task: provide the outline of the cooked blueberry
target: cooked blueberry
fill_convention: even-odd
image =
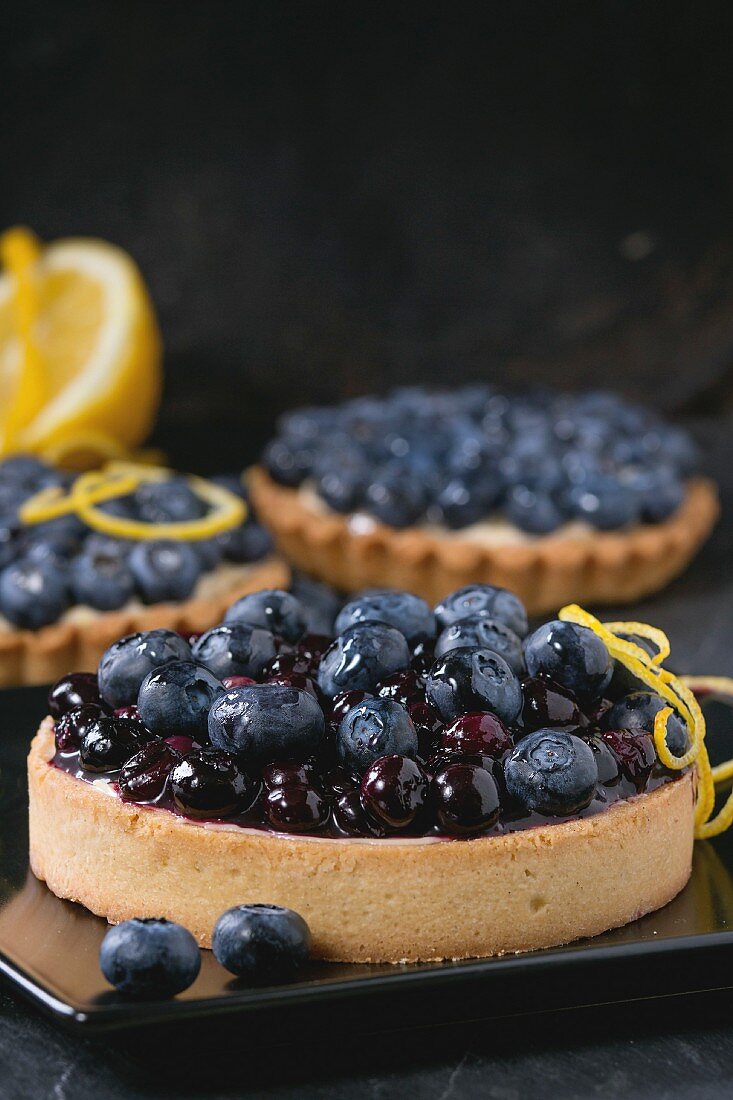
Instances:
[[[208,724],[208,715],[212,705],[225,691],[224,687],[206,666],[191,660],[171,662],[150,672],[141,684],[137,703],[141,720],[150,731],[162,736],[177,733],[199,738],[206,735]]]
[[[305,787],[313,785],[316,779],[315,769],[309,763],[299,763],[291,761],[284,761],[268,765],[263,771],[263,782],[267,790],[288,786],[301,786]]]
[[[49,691],[48,698],[48,706],[50,714],[55,718],[59,718],[68,711],[87,704],[101,705],[101,701],[96,673],[79,672],[66,675],[55,682]]]
[[[655,746],[650,734],[640,731],[633,732],[625,730],[605,730],[599,735],[617,759],[623,775],[641,793],[645,788],[652,769],[657,760]]]
[[[509,627],[483,613],[479,613],[451,624],[443,630],[436,641],[434,653],[436,659],[456,648],[483,648],[498,653],[519,677],[524,673],[524,659],[521,640]]]
[[[333,643],[323,656],[317,678],[319,687],[325,695],[333,697],[342,692],[352,690],[373,691],[379,683],[394,673],[408,667],[410,663],[410,651],[404,635],[393,627],[379,623],[358,623],[346,629]]]
[[[305,832],[318,828],[327,820],[329,813],[328,803],[320,791],[313,787],[295,784],[275,787],[268,791],[265,800],[265,810],[269,823],[274,829],[289,832]]]
[[[414,758],[418,751],[418,740],[416,731],[411,719],[405,709],[392,699],[368,699],[349,710],[341,721],[337,733],[337,752],[340,762],[361,774],[379,757],[395,754]]]
[[[243,622],[233,622],[226,625],[218,626],[202,635],[191,647],[196,660],[205,665],[220,679],[233,676],[259,677],[267,663],[275,657],[276,651],[275,639],[269,630]]]
[[[319,694],[314,682],[311,678],[301,673],[291,672],[267,677],[267,682],[271,684],[275,684],[292,687],[306,692],[319,702]]]
[[[520,599],[508,590],[487,584],[471,584],[457,590],[436,606],[435,613],[440,631],[456,622],[483,613],[505,625],[521,638],[527,634],[527,613]]]
[[[486,755],[499,760],[505,753],[513,747],[513,740],[505,725],[496,715],[489,713],[468,713],[457,718],[443,730],[440,742],[443,749],[457,753]]]
[[[225,624],[236,622],[244,622],[264,628],[291,643],[297,642],[306,631],[307,621],[305,612],[299,600],[288,592],[276,589],[260,591],[244,596],[229,608],[225,617]]]
[[[385,828],[374,820],[367,812],[361,799],[360,791],[358,785],[339,792],[335,792],[336,796],[333,806],[333,816],[335,824],[340,831],[348,836],[359,837],[381,837],[385,835]]]
[[[621,766],[618,759],[600,735],[587,733],[583,733],[582,739],[586,741],[595,754],[598,771],[598,782],[604,786],[615,786],[619,781],[621,774]]]
[[[75,603],[87,605],[101,611],[112,611],[122,607],[133,597],[135,586],[133,576],[125,558],[118,552],[97,551],[86,549],[71,561],[69,575],[69,582]]]
[[[104,714],[99,706],[91,703],[79,706],[74,709],[65,711],[55,724],[55,742],[58,752],[66,753],[78,751],[82,740],[91,724]]]
[[[149,603],[185,600],[192,594],[202,570],[202,563],[191,543],[167,539],[142,541],[136,544],[129,556],[129,567],[143,601]]]
[[[360,782],[360,777],[350,769],[337,765],[329,770],[325,775],[323,781],[325,791],[334,795],[340,795],[352,790],[358,789]]]
[[[255,792],[247,777],[240,769],[230,754],[214,749],[207,748],[193,751],[175,765],[169,775],[169,788],[176,806],[186,815],[195,818],[221,818],[229,816],[246,807],[253,800]]]
[[[181,758],[166,741],[155,740],[145,745],[133,756],[128,759],[122,768],[117,781],[122,800],[134,802],[144,802],[153,801],[161,795],[165,787],[172,769]]]
[[[248,766],[259,767],[279,759],[306,759],[318,750],[325,734],[325,720],[319,705],[309,693],[290,686],[272,684],[259,684],[239,688],[225,694],[215,702],[209,714],[208,731],[212,745],[232,753]]]
[[[21,559],[7,566],[0,574],[0,612],[16,627],[35,630],[56,621],[69,605],[70,597],[65,577],[51,562],[36,562]]]
[[[523,705],[521,717],[523,727],[528,731],[555,726],[578,726],[581,721],[581,714],[576,701],[571,694],[559,685],[548,680],[537,677],[528,677],[522,684]]]
[[[368,692],[360,690],[352,690],[337,694],[331,701],[330,707],[327,711],[327,716],[329,721],[332,725],[337,726],[349,710],[353,707],[366,700],[373,698],[372,694]]]
[[[407,828],[416,820],[426,804],[428,793],[428,780],[422,768],[411,758],[397,754],[383,756],[372,763],[363,776],[360,790],[362,802],[369,813],[379,822],[393,829]]]
[[[260,560],[269,554],[272,550],[272,539],[268,531],[256,522],[250,520],[233,529],[218,535],[216,541],[224,557],[229,561],[239,564],[244,564]]]
[[[189,987],[198,975],[201,963],[200,951],[194,937],[180,925],[161,918],[151,919],[137,918],[119,923],[105,934],[100,950],[100,966],[105,978],[123,994],[139,998],[171,997]]]
[[[598,780],[598,770],[594,753],[586,741],[560,730],[546,729],[529,734],[519,742],[506,761],[504,769],[506,786],[510,796],[527,809],[546,815],[566,816],[578,812],[591,803]]]
[[[653,734],[656,713],[670,705],[659,695],[650,691],[635,691],[618,700],[610,710],[603,717],[604,728],[614,730],[644,731]],[[668,747],[674,755],[681,756],[686,752],[689,746],[689,740],[685,724],[674,711],[666,723]]]
[[[445,721],[450,721],[462,714],[479,711],[490,711],[507,723],[513,722],[519,713],[522,703],[521,688],[518,678],[503,659],[491,650],[479,648],[461,648],[449,652],[435,662],[427,677],[426,696]]]
[[[259,982],[284,980],[300,970],[308,960],[311,943],[311,935],[307,924],[300,915],[289,909],[274,905],[252,904],[238,906],[228,910],[217,920],[212,937],[212,950],[218,962],[236,976]]]
[[[310,672],[316,672],[323,655],[333,642],[333,635],[309,632],[301,638],[296,647],[295,652],[298,657],[308,662]]]
[[[525,658],[529,675],[550,679],[570,692],[582,703],[591,703],[601,697],[609,684],[613,673],[613,665],[604,642],[589,628],[572,623],[556,620],[544,624],[525,640]]]
[[[445,832],[458,835],[466,835],[491,828],[498,820],[501,811],[499,792],[492,774],[480,766],[470,763],[456,762],[446,764],[435,773],[431,788],[432,804],[439,827]]]
[[[425,685],[423,677],[410,667],[388,677],[377,686],[377,693],[379,697],[392,699],[406,708],[415,703],[424,702],[425,698]]]
[[[360,622],[376,622],[385,623],[400,631],[412,645],[435,636],[436,626],[433,612],[424,600],[407,592],[385,589],[387,590],[369,590],[347,603],[336,618],[335,629],[337,634],[341,634],[349,627]]]
[[[418,757],[423,760],[428,758],[433,752],[436,746],[437,740],[443,729],[443,722],[439,714],[432,705],[423,699],[408,704],[407,709],[416,731],[418,742]]]
[[[136,704],[141,684],[149,672],[173,661],[190,660],[191,652],[189,644],[177,633],[164,629],[131,634],[115,642],[106,650],[101,659],[98,672],[99,687],[103,700],[113,708]]]
[[[101,714],[94,719],[88,722],[80,742],[80,765],[85,770],[93,772],[106,772],[118,770],[150,737],[139,723],[131,719],[116,718]]]

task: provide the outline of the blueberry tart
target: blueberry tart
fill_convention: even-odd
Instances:
[[[267,585],[284,586],[289,582],[288,570],[274,554],[269,534],[246,510],[245,492],[238,478],[208,482],[158,469],[117,463],[103,471],[78,476],[55,469],[31,456],[15,456],[0,462],[0,687],[51,682],[71,667],[94,668],[105,649],[120,635],[159,626],[189,634],[213,627],[234,598]]]
[[[490,582],[519,593],[532,613],[547,612],[573,599],[594,603],[631,601],[661,588],[684,569],[709,534],[719,512],[715,485],[696,475],[697,453],[687,432],[605,391],[575,396],[553,393],[508,395],[479,384],[445,393],[403,388],[383,398],[357,398],[337,407],[300,409],[285,416],[250,480],[254,504],[281,549],[294,564],[350,593],[375,584],[406,587],[433,603],[461,584]]]
[[[31,867],[56,895],[79,902],[111,922],[160,916],[182,924],[207,948],[222,910],[255,904],[282,906],[300,913],[312,931],[315,956],[342,961],[407,961],[492,955],[557,945],[619,926],[668,903],[688,882],[694,837],[712,837],[733,819],[733,795],[714,819],[714,779],[730,776],[730,764],[712,773],[705,748],[703,715],[690,686],[663,668],[670,648],[663,633],[639,623],[601,623],[574,604],[528,635],[525,609],[516,595],[484,585],[461,589],[433,608],[412,594],[374,590],[344,606],[335,638],[305,633],[303,609],[292,595],[275,589],[245,596],[229,608],[223,623],[191,644],[167,629],[140,632],[111,644],[95,674],[69,675],[56,684],[29,755]],[[465,645],[453,645],[459,624],[467,623]]]

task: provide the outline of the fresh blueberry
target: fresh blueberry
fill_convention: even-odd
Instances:
[[[103,773],[117,770],[149,740],[150,736],[141,724],[131,719],[112,717],[102,714],[88,722],[80,742],[80,765],[84,770]]]
[[[171,662],[191,659],[190,645],[177,633],[164,628],[128,635],[112,644],[105,652],[100,661],[98,673],[99,689],[103,699],[110,707],[115,708],[137,704],[140,687],[148,673]]]
[[[70,597],[66,581],[62,573],[49,562],[39,563],[21,559],[5,568],[0,575],[0,611],[14,626],[34,630],[55,622],[69,606]]]
[[[188,816],[201,819],[228,817],[252,804],[256,792],[248,778],[241,770],[231,755],[215,748],[204,748],[189,752],[186,757],[175,764],[169,774],[170,791],[176,807]]]
[[[477,764],[456,761],[445,765],[434,774],[432,785],[432,802],[438,825],[444,832],[457,835],[468,835],[488,829],[498,822],[501,808],[499,793],[495,779],[489,771]]]
[[[435,616],[426,602],[422,599],[407,592],[386,589],[366,591],[346,604],[336,618],[335,629],[337,634],[341,634],[349,627],[361,622],[381,622],[393,627],[401,632],[412,646],[423,639],[435,637]]]
[[[220,679],[236,676],[258,678],[267,664],[275,657],[277,649],[274,637],[269,630],[244,622],[232,622],[229,624],[213,628],[194,642],[192,649],[195,659],[206,666]]]
[[[507,519],[520,529],[534,535],[547,535],[559,528],[566,521],[563,511],[550,494],[524,485],[516,485],[510,489],[506,499],[505,512]]]
[[[110,552],[86,549],[71,562],[69,577],[69,582],[75,603],[87,605],[102,611],[116,610],[124,606],[134,595],[135,584],[131,571],[125,559],[116,548]]]
[[[297,487],[309,476],[315,456],[315,450],[311,445],[294,442],[285,439],[277,438],[269,443],[262,454],[262,463],[275,481],[291,487]]]
[[[51,472],[51,468],[33,455],[18,454],[4,459],[0,463],[0,483],[17,486],[32,493],[38,487],[40,482]]]
[[[212,705],[226,691],[221,683],[206,666],[190,659],[168,663],[149,672],[140,686],[137,703],[140,718],[149,730],[157,735],[181,734],[200,738],[205,737],[208,726],[208,715]]]
[[[272,539],[268,531],[254,520],[249,520],[244,523],[217,536],[216,542],[224,557],[229,561],[239,564],[245,564],[260,560],[269,554],[273,549]]]
[[[201,962],[200,951],[193,935],[180,925],[161,918],[151,919],[136,918],[119,923],[105,934],[100,951],[100,966],[105,978],[120,992],[131,997],[150,998],[156,997],[165,998],[171,997],[191,986],[199,974]]]
[[[141,596],[145,603],[158,603],[168,601],[179,601],[187,599],[193,591],[202,571],[201,559],[191,544],[168,539],[140,541],[130,553],[129,566]]]
[[[413,525],[420,517],[424,511],[426,503],[425,493],[417,482],[405,476],[403,471],[387,467],[375,472],[364,494],[364,508],[383,523],[394,528],[403,528]]]
[[[527,634],[527,612],[519,598],[505,589],[485,584],[471,584],[457,590],[436,606],[435,611],[440,631],[456,622],[483,613],[507,626],[517,635],[522,638]]]
[[[479,613],[451,624],[444,629],[436,641],[434,655],[436,659],[455,649],[468,647],[489,649],[499,654],[519,677],[525,670],[522,643],[519,637],[507,626],[483,613]]]
[[[413,824],[426,805],[429,787],[427,777],[421,766],[409,757],[395,754],[380,757],[369,766],[362,778],[360,792],[362,801],[368,813],[381,824],[393,829],[404,829]]]
[[[296,572],[293,577],[291,588],[292,593],[301,603],[305,611],[307,619],[307,628],[309,632],[333,636],[335,619],[343,603],[343,598],[329,585],[316,581],[301,573]]]
[[[226,472],[212,476],[210,479],[213,483],[225,489],[241,499],[247,502],[248,496],[241,474],[237,473]]]
[[[245,622],[265,629],[291,643],[297,642],[305,632],[307,627],[307,616],[299,600],[288,592],[277,589],[266,589],[244,596],[229,608],[225,617],[225,624],[236,622]]]
[[[449,722],[463,714],[479,711],[490,711],[507,723],[512,723],[519,714],[522,703],[521,687],[518,678],[503,658],[493,651],[482,648],[462,648],[450,651],[436,661],[428,674],[426,685],[426,696],[445,721]]]
[[[506,786],[510,796],[527,809],[549,816],[567,816],[578,812],[588,806],[593,798],[598,780],[598,770],[594,753],[588,744],[576,736],[557,729],[543,729],[527,735],[519,742],[506,761],[504,770]]]
[[[200,560],[202,567],[205,572],[213,571],[220,563],[223,557],[223,549],[219,542],[216,538],[210,538],[197,540],[191,543]]]
[[[164,524],[199,519],[206,513],[206,506],[182,477],[172,477],[162,481],[143,482],[135,491],[134,495],[137,514],[142,521],[153,524]]]
[[[86,704],[94,704],[101,707],[101,701],[96,673],[79,672],[66,675],[55,682],[48,693],[48,706],[50,714],[55,718],[59,718],[68,711]]]
[[[660,696],[652,691],[634,691],[618,700],[604,716],[603,725],[606,730],[627,730],[633,732],[642,731],[653,734],[656,713],[670,705]],[[682,756],[690,746],[686,725],[674,711],[666,723],[668,747],[675,756]]]
[[[545,623],[525,640],[525,659],[529,676],[550,679],[569,692],[582,703],[587,704],[598,700],[610,683],[613,673],[613,664],[604,642],[589,628],[560,620]]]
[[[120,794],[123,800],[137,803],[153,801],[159,797],[165,788],[172,769],[180,760],[179,754],[165,741],[156,740],[148,743],[126,761],[121,770],[117,781]]]
[[[222,966],[238,977],[258,982],[281,981],[293,975],[305,965],[310,954],[311,936],[307,923],[300,915],[287,908],[265,904],[239,905],[228,910],[217,920],[212,937],[212,949],[215,957]]]
[[[373,691],[379,683],[392,674],[408,667],[410,663],[410,650],[404,635],[396,629],[384,623],[356,623],[348,628],[336,639],[323,656],[318,673],[318,685],[325,695],[332,697],[344,691],[357,690]]]
[[[232,753],[247,766],[257,767],[279,759],[305,759],[317,751],[324,737],[325,723],[323,712],[313,697],[307,692],[294,687],[276,684],[258,684],[238,688],[225,694],[215,702],[209,713],[208,728],[210,741],[215,747]]]
[[[413,722],[403,706],[390,699],[372,698],[352,707],[341,720],[337,733],[337,753],[341,763],[361,774],[379,757],[395,754],[412,758],[418,754],[418,738]]]
[[[602,475],[572,488],[567,495],[566,505],[572,517],[584,521],[601,530],[610,530],[630,525],[638,521],[640,513],[640,502],[638,494],[616,477],[611,475]]]

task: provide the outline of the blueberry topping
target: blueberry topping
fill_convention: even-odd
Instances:
[[[163,539],[143,541],[135,546],[129,557],[129,567],[143,601],[150,604],[162,602],[186,600],[193,592],[202,570],[201,559],[190,543]]]
[[[269,554],[272,550],[272,539],[268,531],[257,522],[249,520],[233,529],[220,534],[216,539],[216,544],[226,560],[239,564],[244,564],[260,560]]]
[[[640,793],[644,791],[649,777],[656,761],[656,754],[653,741],[650,735],[641,731],[632,732],[625,730],[604,730],[601,735],[603,742],[611,751],[617,760],[623,775],[636,789]]]
[[[495,825],[499,817],[501,808],[498,788],[490,772],[475,764],[466,762],[447,763],[435,773],[432,784],[431,794],[437,822],[441,830],[450,834],[467,835],[485,830]]]
[[[74,602],[92,607],[101,611],[112,611],[122,607],[134,596],[135,582],[125,555],[119,550],[119,544],[110,540],[106,546],[99,548],[88,547],[71,562],[69,580]]]
[[[365,592],[345,605],[336,619],[335,628],[337,633],[341,634],[349,627],[360,622],[376,622],[385,623],[400,631],[412,645],[435,636],[435,617],[429,606],[423,599],[406,592],[386,589],[388,590],[372,590]]]
[[[131,719],[111,717],[100,713],[94,720],[88,722],[80,742],[80,754],[79,761],[82,768],[87,771],[103,773],[118,770],[151,737],[140,723]]]
[[[264,628],[291,643],[297,642],[306,631],[307,621],[305,612],[299,600],[288,592],[275,589],[252,593],[243,597],[229,608],[225,617],[225,624],[236,622],[243,622]]]
[[[109,930],[103,939],[100,951],[100,966],[105,978],[123,994],[138,998],[171,997],[189,987],[198,975],[201,963],[200,951],[194,937],[182,926],[164,919],[146,919],[136,918],[121,923]]]
[[[70,596],[65,577],[51,561],[36,562],[22,559],[6,567],[0,574],[0,612],[16,627],[35,630],[56,621],[69,606]]]
[[[195,818],[222,818],[230,816],[252,802],[255,792],[247,777],[240,769],[230,754],[214,749],[200,749],[191,752],[174,766],[169,775],[170,790],[176,806],[186,815]]]
[[[135,491],[134,496],[137,514],[142,521],[153,524],[164,524],[199,519],[205,514],[206,506],[182,477],[173,477],[162,481],[143,482]]]
[[[529,675],[550,679],[570,692],[582,703],[590,703],[600,698],[609,684],[613,673],[613,665],[604,642],[589,628],[572,623],[557,620],[544,624],[525,640],[525,658]]]
[[[652,735],[654,729],[655,715],[669,705],[660,695],[650,691],[635,691],[618,700],[603,718],[604,728],[611,730],[627,730],[633,732],[644,731]],[[686,752],[689,746],[689,740],[685,724],[674,711],[666,723],[668,747],[674,755],[681,756]]]
[[[379,757],[395,754],[414,758],[418,751],[418,740],[415,728],[409,715],[401,705],[389,699],[368,699],[349,710],[341,721],[337,733],[337,753],[341,763],[361,774]]]
[[[263,782],[267,790],[288,786],[298,786],[307,787],[313,784],[316,779],[315,769],[307,763],[298,763],[290,761],[269,764],[263,771]]]
[[[399,755],[388,755],[375,760],[369,767],[362,778],[360,792],[362,801],[369,814],[382,824],[394,829],[403,829],[412,825],[425,806],[428,794],[428,781],[424,771],[412,758]]]
[[[96,673],[77,672],[64,676],[53,684],[48,695],[48,706],[50,714],[55,718],[59,718],[69,711],[77,708],[86,704],[94,704],[101,707],[101,701]]]
[[[522,643],[519,637],[508,627],[501,622],[490,618],[483,612],[453,623],[445,628],[436,640],[434,654],[437,659],[455,648],[482,648],[491,650],[503,658],[516,675],[521,676],[525,670]]]
[[[513,740],[505,725],[496,715],[489,713],[468,713],[457,718],[443,730],[440,742],[442,749],[453,753],[486,755],[498,760],[513,747]]]
[[[581,724],[581,714],[577,702],[568,691],[552,681],[535,677],[528,677],[522,684],[523,707],[521,717],[524,728],[528,731],[557,726],[569,726],[576,727]]]
[[[425,698],[425,679],[413,669],[409,668],[393,674],[380,683],[377,688],[377,693],[379,697],[392,699],[406,708],[413,704],[423,702]]]
[[[121,797],[126,801],[135,802],[149,802],[159,797],[165,788],[171,771],[181,758],[167,742],[157,740],[148,743],[126,761],[121,770],[117,781]]]
[[[520,741],[506,761],[504,770],[506,786],[510,796],[526,809],[550,816],[565,816],[574,814],[587,807],[593,798],[598,780],[598,770],[594,753],[588,744],[576,736],[560,730],[546,729],[529,734]]]
[[[253,904],[238,906],[228,910],[217,920],[212,937],[212,947],[215,958],[226,969],[238,977],[258,982],[281,981],[293,975],[305,965],[310,954],[311,938],[308,926],[300,915],[289,909],[274,905]]]
[[[305,759],[317,751],[324,737],[325,721],[319,705],[308,692],[292,687],[275,684],[259,684],[239,688],[225,694],[214,703],[209,714],[208,727],[210,741],[215,747],[232,753],[247,766],[261,766],[279,759]]]
[[[379,623],[358,623],[346,629],[332,644],[322,658],[317,677],[320,690],[326,695],[332,697],[344,691],[356,690],[373,691],[379,683],[392,674],[408,667],[410,663],[410,651],[404,635],[393,627]]]
[[[266,794],[265,809],[269,823],[276,830],[288,832],[305,832],[317,828],[327,820],[329,813],[328,803],[320,791],[313,787],[297,784],[274,787]]]
[[[517,596],[505,589],[485,584],[472,584],[457,590],[436,606],[435,613],[440,631],[464,619],[472,619],[476,616],[484,614],[508,627],[513,633],[522,638],[526,635],[528,627],[526,609]]]
[[[233,676],[259,677],[266,665],[275,657],[276,651],[275,639],[269,630],[243,622],[233,622],[227,625],[218,626],[202,635],[192,646],[193,655],[197,661],[205,665],[220,679]]]
[[[385,836],[386,829],[372,818],[366,810],[361,798],[358,785],[337,793],[333,805],[333,816],[335,824],[340,831],[347,836],[358,837],[371,837],[376,838]]]
[[[612,787],[618,784],[621,774],[621,765],[618,757],[600,735],[583,733],[582,738],[591,748],[594,753],[598,770],[598,782],[605,787]]]
[[[463,714],[484,710],[490,711],[507,723],[514,722],[521,708],[522,699],[520,682],[508,665],[499,655],[487,649],[475,648],[453,649],[435,662],[427,677],[426,690],[427,697],[445,721],[449,722]]]
[[[103,713],[100,706],[90,703],[65,711],[60,719],[55,723],[55,742],[57,750],[62,753],[75,752],[79,750],[81,743],[91,724],[95,722]]]
[[[374,698],[372,694],[368,692],[360,690],[351,690],[353,691],[340,692],[331,700],[331,704],[326,713],[329,721],[332,725],[337,727],[349,710],[368,699]]]
[[[181,636],[170,630],[159,629],[126,636],[114,643],[106,650],[101,659],[98,672],[99,688],[104,701],[113,708],[136,704],[141,684],[150,671],[174,661],[191,660],[191,648]]]
[[[224,694],[225,689],[219,680],[203,665],[191,660],[171,662],[150,672],[141,685],[138,697],[138,710],[142,721],[151,732],[162,736],[176,733],[202,738],[207,734],[209,711],[215,700]]]

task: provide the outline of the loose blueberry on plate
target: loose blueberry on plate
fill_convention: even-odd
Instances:
[[[209,738],[214,747],[233,753],[248,766],[261,766],[279,759],[306,759],[318,751],[325,733],[325,722],[322,710],[312,696],[307,692],[291,686],[275,684],[257,684],[234,689],[216,700],[209,713],[208,726]]]
[[[400,631],[411,645],[434,637],[436,632],[435,615],[424,600],[407,592],[387,589],[366,591],[346,604],[337,616],[335,624],[336,633],[341,634],[349,627],[360,622],[378,622],[387,624]]]
[[[141,597],[145,603],[153,604],[169,601],[182,601],[190,597],[202,572],[202,561],[190,543],[166,539],[138,542],[130,553],[129,566]]]
[[[426,696],[445,721],[450,722],[461,714],[486,710],[495,714],[505,722],[512,723],[518,716],[522,703],[521,687],[518,678],[503,659],[493,651],[481,648],[463,648],[452,650],[436,661],[427,676]]]
[[[181,992],[193,984],[199,973],[201,962],[200,950],[193,936],[181,925],[162,919],[146,919],[136,918],[118,924],[106,933],[100,949],[100,966],[105,978],[120,992],[131,997],[150,998],[154,997],[167,998]]]
[[[160,735],[178,733],[195,737],[205,737],[208,727],[208,715],[213,703],[226,692],[223,685],[204,665],[191,660],[171,662],[150,672],[141,684],[137,704],[141,720],[150,731]]]
[[[528,627],[526,610],[520,599],[506,589],[484,584],[472,584],[459,589],[436,606],[435,610],[438,626],[441,631],[456,622],[483,613],[505,625],[522,639],[527,633]]]
[[[410,663],[410,651],[404,635],[393,627],[379,623],[357,623],[344,631],[333,643],[322,657],[317,679],[319,688],[325,695],[333,697],[342,692],[352,690],[374,691],[378,684],[394,673],[407,668]]]
[[[243,622],[263,628],[291,643],[296,643],[307,630],[307,618],[303,607],[298,599],[289,593],[281,590],[271,589],[252,593],[241,598],[228,609],[225,618],[225,624]]]
[[[96,673],[79,672],[67,675],[56,681],[49,690],[48,699],[49,712],[55,718],[59,718],[69,711],[87,704],[102,706]]]
[[[610,730],[624,729],[633,732],[642,731],[653,734],[656,713],[670,705],[659,695],[650,691],[635,691],[618,700],[603,717],[603,727]],[[673,713],[668,719],[666,725],[668,746],[673,755],[682,756],[690,745],[686,727],[677,714]]]
[[[574,814],[588,806],[593,798],[598,780],[598,770],[594,753],[586,741],[560,730],[546,729],[529,734],[521,740],[506,760],[504,770],[506,786],[510,796],[526,809],[546,815],[563,816]]]
[[[130,757],[122,767],[117,782],[122,799],[131,802],[149,802],[159,797],[165,788],[171,771],[180,760],[180,756],[167,741],[152,741],[141,748],[135,755]]]
[[[381,757],[371,764],[362,778],[360,792],[362,801],[369,814],[382,824],[394,829],[405,829],[414,823],[426,805],[428,793],[428,781],[425,772],[412,758],[395,754]]]
[[[80,741],[80,765],[86,771],[103,773],[118,770],[145,743],[150,740],[150,736],[141,724],[130,719],[112,717],[102,714],[87,723]]]
[[[371,698],[357,705],[346,713],[337,730],[337,754],[341,763],[361,774],[379,757],[395,754],[414,758],[418,751],[418,737],[410,716],[401,705],[390,699]]]
[[[228,817],[251,804],[257,792],[230,754],[209,748],[192,751],[174,766],[169,775],[169,788],[175,804],[185,815],[196,818],[219,818]]]
[[[452,623],[443,630],[436,641],[434,653],[436,659],[457,648],[486,648],[498,653],[518,676],[522,676],[525,670],[524,658],[521,640],[511,629],[499,621],[488,617],[484,612]]]
[[[307,924],[300,915],[289,909],[274,905],[252,904],[237,906],[225,912],[216,922],[212,940],[213,953],[219,963],[237,977],[259,982],[285,980],[303,967],[308,960],[311,946],[311,935]]]
[[[218,679],[235,676],[259,677],[265,667],[276,655],[277,649],[274,637],[269,630],[243,622],[233,622],[227,625],[218,626],[204,633],[192,646],[194,658],[208,667]]]
[[[103,699],[110,707],[115,708],[136,704],[141,684],[150,672],[171,662],[191,659],[191,649],[187,641],[174,631],[158,629],[126,636],[112,644],[105,652],[100,661],[98,673],[99,689]]]
[[[481,766],[467,762],[453,762],[441,767],[434,775],[431,789],[432,803],[439,827],[446,832],[458,835],[465,835],[486,830],[497,823],[501,809],[499,792],[493,775]]]
[[[603,641],[590,628],[559,620],[545,623],[525,640],[525,658],[529,675],[550,679],[574,695],[581,703],[588,704],[600,699],[610,682],[613,672],[613,664]]]

